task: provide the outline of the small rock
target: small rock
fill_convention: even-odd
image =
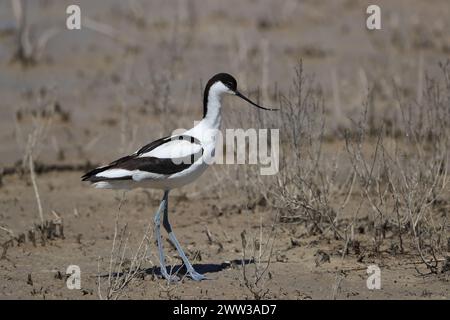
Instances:
[[[317,258],[315,259],[316,267],[317,267],[327,262],[330,263],[330,255],[325,252],[321,250],[319,250],[313,255]]]

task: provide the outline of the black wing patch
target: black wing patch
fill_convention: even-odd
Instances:
[[[126,176],[114,178],[98,177],[96,176],[97,174],[110,169],[114,169],[137,170],[160,174],[170,175],[179,172],[188,168],[203,155],[203,148],[198,152],[182,158],[168,158],[146,157],[138,157],[143,154],[149,152],[165,143],[175,140],[185,140],[196,144],[201,145],[200,141],[192,136],[181,135],[174,137],[166,137],[156,140],[149,144],[144,146],[132,155],[123,157],[113,162],[108,165],[91,170],[81,177],[82,181],[98,182],[102,181],[125,180],[131,180],[133,176]]]
[[[172,140],[170,136],[166,137],[164,137],[154,141],[140,148],[135,154],[138,155],[149,152],[159,146],[163,144]]]

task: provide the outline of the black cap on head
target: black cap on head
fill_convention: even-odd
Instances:
[[[209,87],[215,83],[219,81],[221,82],[231,90],[234,91],[236,91],[237,87],[237,82],[235,78],[231,75],[227,73],[219,73],[215,75],[208,81],[207,87]]]
[[[237,82],[235,78],[231,75],[227,73],[219,73],[215,75],[208,81],[208,82],[205,88],[204,93],[204,98],[203,102],[204,106],[204,112],[203,117],[205,117],[207,112],[207,108],[208,96],[210,88],[212,85],[219,81],[221,82],[231,90],[236,92],[237,86]]]

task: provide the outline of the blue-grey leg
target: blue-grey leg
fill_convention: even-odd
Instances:
[[[160,267],[162,275],[169,281],[174,281],[178,280],[178,277],[174,276],[170,276],[167,271],[165,263],[165,259],[161,237],[160,230],[160,219],[161,213],[163,210],[167,210],[167,204],[168,192],[166,191],[163,198],[161,202],[158,210],[155,215],[154,220],[154,232],[157,243],[159,253]]]
[[[181,257],[189,275],[193,280],[198,281],[202,280],[207,279],[204,275],[201,274],[196,271],[195,270],[187,257],[181,247],[172,230],[172,228],[169,221],[168,214],[168,202],[166,202],[166,206],[164,212],[163,221],[163,225],[165,229],[168,233],[170,239],[176,248],[180,256]]]

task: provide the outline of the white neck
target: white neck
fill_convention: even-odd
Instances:
[[[213,137],[220,128],[221,120],[221,101],[222,95],[229,90],[220,82],[219,82],[212,85],[209,89],[207,95],[207,104],[206,113],[203,119],[193,128],[187,132],[189,134],[202,140],[211,140],[204,137],[206,131],[207,137],[213,133]]]
[[[207,90],[206,113],[202,121],[201,122],[206,128],[211,129],[219,129],[221,121],[221,101],[222,95],[230,90],[221,82],[217,82],[213,84],[213,85],[206,89]]]
[[[207,112],[205,116],[202,120],[201,122],[203,122],[206,127],[213,129],[219,129],[221,121],[221,93],[217,92],[217,90],[210,90],[208,95]]]

